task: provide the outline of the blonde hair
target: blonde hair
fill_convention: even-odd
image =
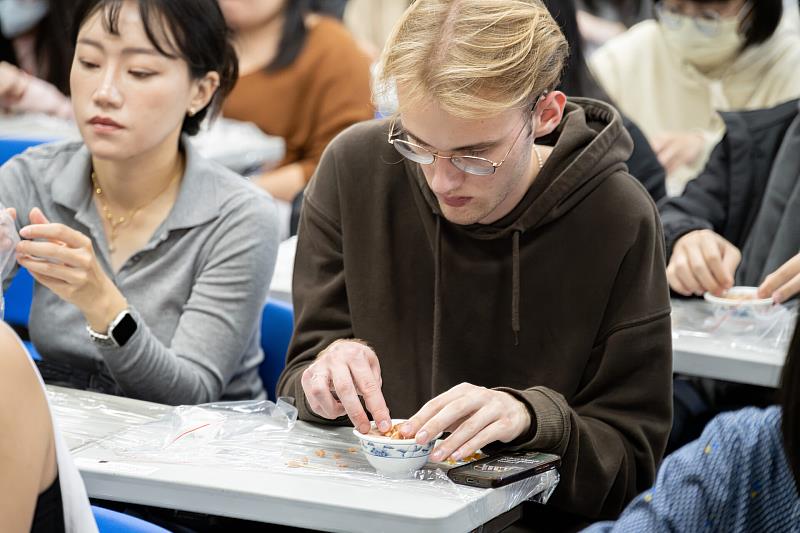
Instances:
[[[403,106],[413,105],[427,99],[434,99],[447,113],[464,118],[483,118],[514,108],[519,108],[534,104],[535,98],[558,85],[569,52],[567,42],[558,25],[540,0],[416,0],[395,26],[381,55],[376,93],[402,87],[404,96]]]

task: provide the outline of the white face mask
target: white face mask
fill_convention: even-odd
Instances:
[[[13,39],[27,32],[35,27],[44,17],[48,13],[49,7],[47,0],[0,0],[0,32],[8,39]]]
[[[701,71],[706,71],[729,64],[741,51],[746,38],[739,31],[741,20],[739,16],[720,19],[718,29],[713,35],[708,35],[699,29],[692,17],[673,14],[671,18],[675,19],[675,24],[660,23],[661,30],[668,45],[685,60]]]

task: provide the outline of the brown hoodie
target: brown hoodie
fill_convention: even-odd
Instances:
[[[671,364],[670,305],[665,272],[663,238],[656,209],[645,190],[625,171],[632,145],[618,114],[604,103],[574,98],[558,131],[539,141],[556,147],[524,198],[506,217],[491,225],[457,226],[443,218],[418,165],[402,159],[387,141],[388,122],[368,122],[351,127],[332,142],[308,188],[301,220],[294,277],[295,333],[278,386],[279,394],[296,397],[302,419],[327,423],[307,407],[300,376],[318,353],[336,339],[357,337],[370,342],[381,364],[384,397],[393,417],[410,417],[429,399],[462,382],[506,390],[528,406],[533,420],[531,431],[511,445],[561,454],[561,482],[549,506],[591,519],[615,517],[631,498],[651,484],[665,445],[671,422]]]

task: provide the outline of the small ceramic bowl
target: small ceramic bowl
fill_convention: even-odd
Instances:
[[[714,304],[735,307],[754,307],[769,306],[773,304],[773,298],[757,298],[758,287],[737,286],[731,288],[721,296],[716,296],[708,292],[703,295],[705,300]]]
[[[363,434],[354,428],[353,433],[360,441],[362,451],[368,461],[379,473],[391,477],[404,477],[408,476],[425,465],[439,435],[426,444],[417,444],[414,439],[392,439],[381,435]],[[405,419],[392,419],[392,425],[400,424],[406,421]],[[376,424],[372,421],[371,428],[376,429]]]
[[[770,316],[774,302],[772,298],[757,298],[758,287],[739,286],[735,286],[724,293],[723,296],[716,296],[708,292],[704,293],[704,299],[708,302],[714,305],[717,310],[741,319],[759,319],[765,316]]]

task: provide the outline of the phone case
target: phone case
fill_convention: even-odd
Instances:
[[[559,456],[540,452],[522,451],[495,455],[464,465],[453,468],[446,473],[450,479],[457,483],[476,487],[493,488],[502,486],[559,467],[561,460]]]

